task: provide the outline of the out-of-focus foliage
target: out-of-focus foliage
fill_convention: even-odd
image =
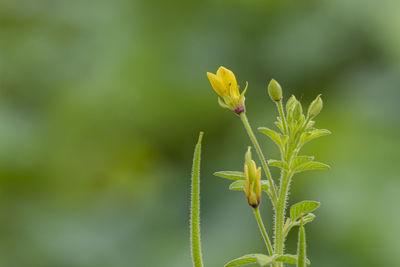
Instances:
[[[272,1],[268,0],[212,1],[147,1],[143,0],[89,1],[26,1],[2,0],[0,7],[0,265],[10,267],[53,266],[92,267],[160,266],[190,267],[188,218],[190,173],[192,150],[199,130],[205,130],[202,161],[202,235],[205,266],[221,266],[234,255],[243,255],[251,251],[264,252],[257,226],[242,193],[230,194],[222,180],[211,175],[219,169],[240,170],[243,163],[242,154],[249,142],[238,118],[230,112],[220,108],[205,74],[223,65],[235,71],[241,88],[249,81],[246,103],[249,118],[254,126],[273,125],[275,110],[266,92],[266,81],[274,77],[282,84],[286,100],[291,92],[308,104],[319,93],[323,93],[324,109],[315,127],[331,129],[333,134],[304,147],[316,152],[319,159],[333,166],[329,172],[301,173],[294,181],[290,205],[308,197],[321,201],[317,219],[307,229],[308,244],[307,253],[315,266],[333,267],[340,266],[398,266],[400,262],[400,216],[397,205],[400,201],[400,182],[397,165],[400,158],[400,125],[398,100],[400,96],[400,21],[398,1],[324,0]],[[278,152],[270,143],[262,142],[268,158],[274,158]],[[296,232],[289,234],[288,252],[295,254]],[[270,210],[268,201],[262,199],[261,212]],[[264,213],[265,222],[270,214]]]

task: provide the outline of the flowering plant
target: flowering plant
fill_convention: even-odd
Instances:
[[[292,205],[288,217],[286,211],[290,185],[294,175],[304,171],[331,168],[326,164],[315,161],[313,156],[300,155],[301,148],[308,142],[316,138],[330,134],[328,130],[314,128],[314,118],[319,114],[323,106],[320,95],[309,105],[307,113],[303,114],[302,104],[292,95],[288,100],[284,109],[282,89],[277,81],[271,80],[268,86],[268,92],[271,99],[276,104],[279,115],[275,124],[280,131],[276,131],[265,127],[258,127],[259,131],[268,137],[278,146],[281,155],[280,159],[274,159],[266,160],[248,120],[246,113],[244,95],[248,86],[239,94],[239,89],[234,73],[224,67],[220,67],[215,74],[207,73],[210,83],[218,95],[218,103],[223,107],[234,111],[240,118],[257,154],[266,179],[262,179],[261,169],[252,158],[250,146],[245,155],[244,171],[219,171],[214,173],[215,176],[231,180],[233,180],[228,189],[236,191],[244,191],[248,204],[253,210],[261,234],[266,246],[267,254],[248,254],[225,263],[225,267],[241,266],[254,263],[263,266],[282,267],[286,264],[294,264],[298,267],[305,267],[311,263],[306,255],[306,242],[305,225],[314,220],[315,216],[312,212],[320,206],[320,202],[307,200]],[[201,253],[200,234],[199,204],[200,186],[200,156],[203,133],[201,131],[194,155],[192,177],[191,220],[191,250],[194,267],[203,267],[203,262]],[[272,243],[259,212],[261,200],[261,192],[265,192],[271,201],[274,212],[274,222],[273,226],[274,242]],[[297,254],[289,254],[285,252],[285,239],[289,232],[297,225],[299,228]],[[275,182],[268,167],[280,168],[279,187]]]

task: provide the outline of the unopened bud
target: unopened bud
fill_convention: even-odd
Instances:
[[[313,118],[319,114],[322,109],[323,105],[323,102],[319,94],[314,101],[310,104],[308,111],[308,116],[311,118]]]
[[[295,105],[297,100],[295,96],[293,94],[288,100],[286,104],[286,113],[289,114],[292,109],[293,111],[294,105]]]
[[[296,100],[294,105],[293,112],[293,119],[297,121],[299,121],[303,113],[302,107],[300,102]]]
[[[273,101],[277,101],[277,102],[281,100],[282,98],[282,89],[280,85],[276,80],[272,79],[269,84],[268,87],[268,92],[270,97]]]
[[[249,204],[251,206],[256,209],[259,205],[261,200],[261,168],[256,166],[255,162],[253,161],[251,156],[250,147],[249,147],[247,153],[246,151],[244,168],[245,176],[245,182],[244,191]]]

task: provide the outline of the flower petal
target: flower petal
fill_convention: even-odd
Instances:
[[[221,80],[226,87],[227,88],[229,88],[230,95],[233,97],[239,97],[239,94],[237,82],[236,78],[233,72],[226,68],[222,66],[217,70],[217,75]]]
[[[216,75],[212,73],[207,72],[207,76],[213,88],[219,96],[224,97],[222,96],[226,95],[226,91],[225,87],[220,78]]]

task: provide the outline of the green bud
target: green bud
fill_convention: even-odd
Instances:
[[[323,105],[323,102],[319,94],[314,101],[310,104],[308,111],[308,115],[310,118],[314,118],[315,117],[319,114],[322,109]]]
[[[249,205],[254,208],[258,207],[260,203],[261,199],[261,168],[256,166],[255,162],[252,159],[250,150],[251,148],[249,147],[246,153],[245,158],[244,170],[245,174],[245,182],[244,191]]]
[[[288,121],[293,121],[293,113],[298,101],[294,95],[292,95],[289,99],[286,104],[286,109],[287,117]]]
[[[280,85],[276,80],[272,79],[269,84],[268,87],[268,92],[270,97],[273,101],[277,101],[277,102],[281,100],[282,98],[282,89]]]
[[[286,104],[286,113],[289,114],[291,110],[293,110],[295,104],[297,100],[295,96],[293,94],[288,100]]]
[[[301,118],[301,116],[303,112],[302,107],[300,102],[296,100],[293,108],[293,116],[292,116],[294,120],[299,121]]]

